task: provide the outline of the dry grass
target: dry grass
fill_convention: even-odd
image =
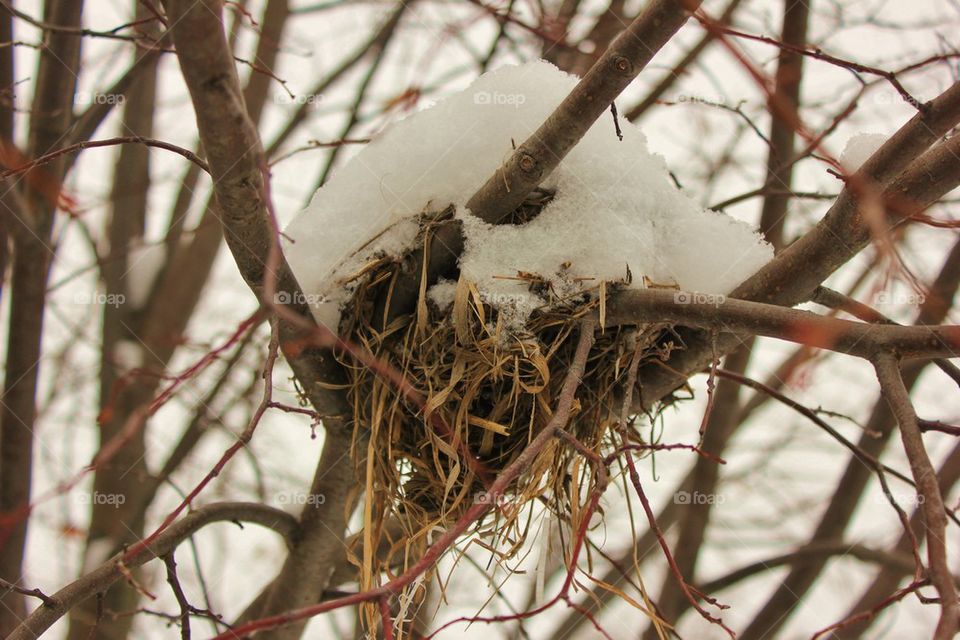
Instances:
[[[601,313],[607,283],[569,299],[555,300],[532,315],[522,331],[510,330],[473,284],[460,279],[452,307],[440,310],[421,289],[417,310],[384,326],[381,301],[391,294],[399,263],[385,258],[369,264],[352,279],[356,289],[341,323],[341,333],[373,354],[387,367],[401,375],[392,378],[348,361],[355,425],[354,458],[365,498],[362,543],[356,550],[361,589],[375,586],[383,574],[394,574],[422,555],[432,531],[452,525],[475,500],[489,499],[484,487],[547,424],[576,346],[578,328],[584,315]],[[576,526],[578,509],[594,480],[581,455],[559,440],[549,445],[477,528],[476,540],[501,561],[513,557],[527,537],[532,503],[543,505],[564,522]],[[642,328],[608,328],[597,335],[567,430],[588,448],[603,455],[614,447],[611,428],[620,422],[626,371],[639,350],[641,358],[663,356],[664,325]],[[541,287],[542,279],[530,278],[529,287]]]

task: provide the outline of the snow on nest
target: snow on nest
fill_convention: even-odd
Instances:
[[[511,152],[512,144],[524,141],[576,85],[577,79],[542,61],[499,69],[481,76],[469,88],[401,121],[371,142],[334,175],[286,229],[288,259],[320,322],[336,329],[341,305],[351,295],[343,281],[375,255],[399,255],[417,239],[417,214],[455,204],[468,237],[460,268],[464,276],[475,283],[486,300],[519,322],[544,301],[528,292],[528,283],[514,278],[521,272],[536,274],[550,281],[559,293],[594,287],[601,281],[624,281],[629,267],[634,288],[644,287],[644,276],[657,284],[674,284],[684,290],[726,294],[771,258],[773,250],[747,225],[722,214],[704,210],[673,186],[664,159],[649,152],[641,130],[623,122],[624,141],[618,141],[610,116],[601,117],[542,186],[557,193],[537,217],[523,226],[485,224],[465,210],[464,204]],[[430,297],[439,303],[452,300],[450,283],[440,283]]]

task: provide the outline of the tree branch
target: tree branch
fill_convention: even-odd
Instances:
[[[607,300],[606,319],[608,326],[668,322],[741,335],[749,334],[776,338],[869,359],[881,352],[895,352],[903,358],[923,358],[954,357],[960,349],[960,326],[922,326],[876,325],[821,316],[810,312],[719,296],[651,289],[623,291],[612,296]]]
[[[931,144],[960,121],[960,82],[932,101],[930,109],[915,116],[885,143],[862,167],[859,174],[883,187],[882,202],[897,203],[912,202],[911,207],[897,211],[890,224],[898,224],[906,214],[921,211],[960,184],[960,137],[955,136],[924,153]],[[826,278],[865,247],[870,240],[870,231],[853,189],[847,187],[817,226],[778,254],[773,261],[730,293],[730,297],[790,306],[806,301]],[[736,339],[723,339],[714,345],[705,333],[693,331],[680,333],[687,349],[676,352],[667,363],[670,367],[648,366],[641,368],[639,382],[642,390],[639,406],[648,409],[683,383],[690,375],[703,369],[713,356],[715,347],[722,355],[741,343]]]
[[[614,100],[688,19],[688,12],[696,9],[701,2],[689,0],[652,0],[644,10],[612,44],[574,89],[540,127],[512,153],[510,157],[468,201],[467,206],[474,215],[490,223],[497,223],[519,206],[531,191],[545,179],[587,132],[597,119],[607,111]]]
[[[41,605],[9,636],[7,640],[33,640],[43,634],[58,620],[76,605],[97,594],[102,593],[111,585],[126,576],[130,570],[170,553],[182,542],[207,525],[218,522],[247,522],[261,525],[274,531],[284,537],[289,545],[295,540],[299,526],[295,517],[279,509],[256,503],[226,502],[210,504],[193,511],[161,532],[154,540],[120,562],[124,555],[122,551],[96,568],[50,596],[56,605]]]
[[[954,638],[960,625],[960,603],[953,577],[950,570],[946,545],[946,528],[947,522],[943,500],[937,480],[937,475],[926,451],[908,391],[904,384],[896,358],[888,354],[879,354],[873,361],[883,394],[895,416],[900,429],[901,438],[917,487],[917,496],[923,498],[920,506],[926,531],[927,543],[928,568],[930,579],[940,596],[941,616],[934,636],[935,640],[946,640]]]
[[[26,175],[23,191],[25,207],[5,211],[5,226],[14,240],[10,305],[2,403],[0,411],[0,575],[16,580],[23,575],[22,563],[28,524],[22,511],[28,505],[31,493],[33,444],[36,415],[36,397],[49,265],[53,256],[49,244],[65,163],[60,159],[44,169],[35,169]],[[28,157],[36,157],[56,147],[68,129],[80,57],[80,36],[54,31],[39,55],[36,84],[30,115]],[[45,4],[44,21],[70,30],[80,26],[83,2],[77,0],[53,0]],[[7,634],[18,624],[24,612],[24,603],[21,594],[9,593],[0,598],[0,636]],[[51,189],[35,187],[47,184]]]
[[[171,0],[167,3],[177,55],[194,106],[200,138],[214,181],[214,188],[227,244],[246,283],[263,303],[266,293],[283,292],[286,299],[296,301],[280,315],[281,343],[285,356],[307,396],[323,420],[326,437],[312,492],[326,498],[306,507],[301,517],[302,535],[273,584],[268,606],[285,608],[311,605],[319,600],[342,553],[342,539],[350,509],[348,501],[353,481],[353,465],[348,451],[351,437],[350,408],[342,391],[330,390],[343,385],[343,372],[330,351],[314,347],[310,336],[315,329],[302,292],[280,251],[277,231],[269,209],[264,173],[266,165],[259,137],[246,111],[234,61],[224,35],[219,1]],[[276,638],[299,636],[299,630],[292,626],[272,636]]]
[[[814,559],[804,565],[793,567],[741,635],[746,639],[756,640],[776,633],[814,583],[826,566],[826,562]],[[863,464],[861,456],[851,456],[837,485],[811,536],[809,544],[842,537],[851,520],[871,477],[871,468]],[[951,250],[914,320],[914,325],[932,325],[944,321],[960,282],[960,241]],[[879,459],[893,434],[896,421],[885,401],[881,397],[874,405],[857,445],[858,450]],[[905,367],[903,376],[908,389],[917,383],[928,361],[913,361]]]

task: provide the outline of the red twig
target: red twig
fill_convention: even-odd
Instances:
[[[655,534],[670,568],[682,591],[690,603],[706,620],[723,628],[731,638],[736,639],[736,634],[723,623],[722,619],[711,614],[702,607],[697,600],[697,596],[691,591],[690,585],[686,582],[679,569],[668,546],[640,482],[639,476],[632,456],[627,455],[626,459],[628,466],[630,479],[639,498],[652,530]],[[721,608],[727,608],[708,597],[698,594],[712,604]]]
[[[136,544],[128,548],[121,561],[134,557],[143,549],[149,546],[163,530],[173,523],[177,516],[187,508],[195,497],[215,478],[238,451],[245,447],[252,437],[254,432],[272,399],[272,371],[278,356],[279,346],[278,326],[274,320],[272,335],[265,364],[263,368],[264,391],[262,400],[252,416],[248,424],[235,443],[228,448],[214,466],[194,488],[187,495],[176,508],[167,515],[159,526],[148,536]]]
[[[0,173],[0,178],[5,178],[24,173],[64,155],[90,148],[108,147],[124,144],[139,144],[151,147],[163,149],[180,155],[197,165],[209,174],[209,167],[201,158],[191,151],[168,142],[139,136],[122,136],[106,139],[82,141],[50,152],[19,166],[9,167]]]
[[[811,638],[811,640],[816,640],[833,632],[846,627],[857,622],[873,618],[889,606],[901,600],[908,595],[915,592],[921,587],[928,583],[928,581],[915,582],[895,592],[869,610],[856,614],[817,632]]]
[[[102,445],[89,464],[75,475],[34,500],[16,509],[0,513],[0,547],[9,534],[14,524],[28,517],[39,504],[71,491],[91,472],[96,470],[113,458],[160,408],[172,397],[175,390],[187,380],[198,374],[214,361],[222,351],[236,343],[248,331],[259,324],[260,313],[259,311],[242,322],[238,328],[223,345],[206,354],[192,366],[174,378],[173,382],[151,401],[150,404],[133,411],[121,430],[112,438]]]

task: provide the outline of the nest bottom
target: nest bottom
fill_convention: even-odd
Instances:
[[[489,500],[485,485],[515,458],[550,419],[576,347],[582,318],[597,313],[600,302],[588,291],[571,300],[557,301],[532,315],[521,332],[507,330],[496,309],[484,302],[476,287],[460,279],[452,308],[441,310],[422,294],[418,311],[379,328],[373,317],[377,301],[388,295],[399,267],[395,261],[384,260],[367,267],[341,323],[341,332],[377,358],[379,366],[373,368],[346,361],[355,422],[354,459],[364,498],[362,549],[356,549],[362,589],[374,586],[382,574],[391,575],[418,559],[429,542],[430,533],[450,525],[478,500]],[[512,557],[525,541],[534,505],[542,505],[563,521],[575,525],[579,496],[585,496],[595,478],[581,456],[568,445],[557,440],[547,446],[477,527],[478,539],[501,560]],[[598,454],[612,446],[611,427],[620,422],[625,380],[632,360],[664,356],[664,325],[598,330],[567,430]]]

